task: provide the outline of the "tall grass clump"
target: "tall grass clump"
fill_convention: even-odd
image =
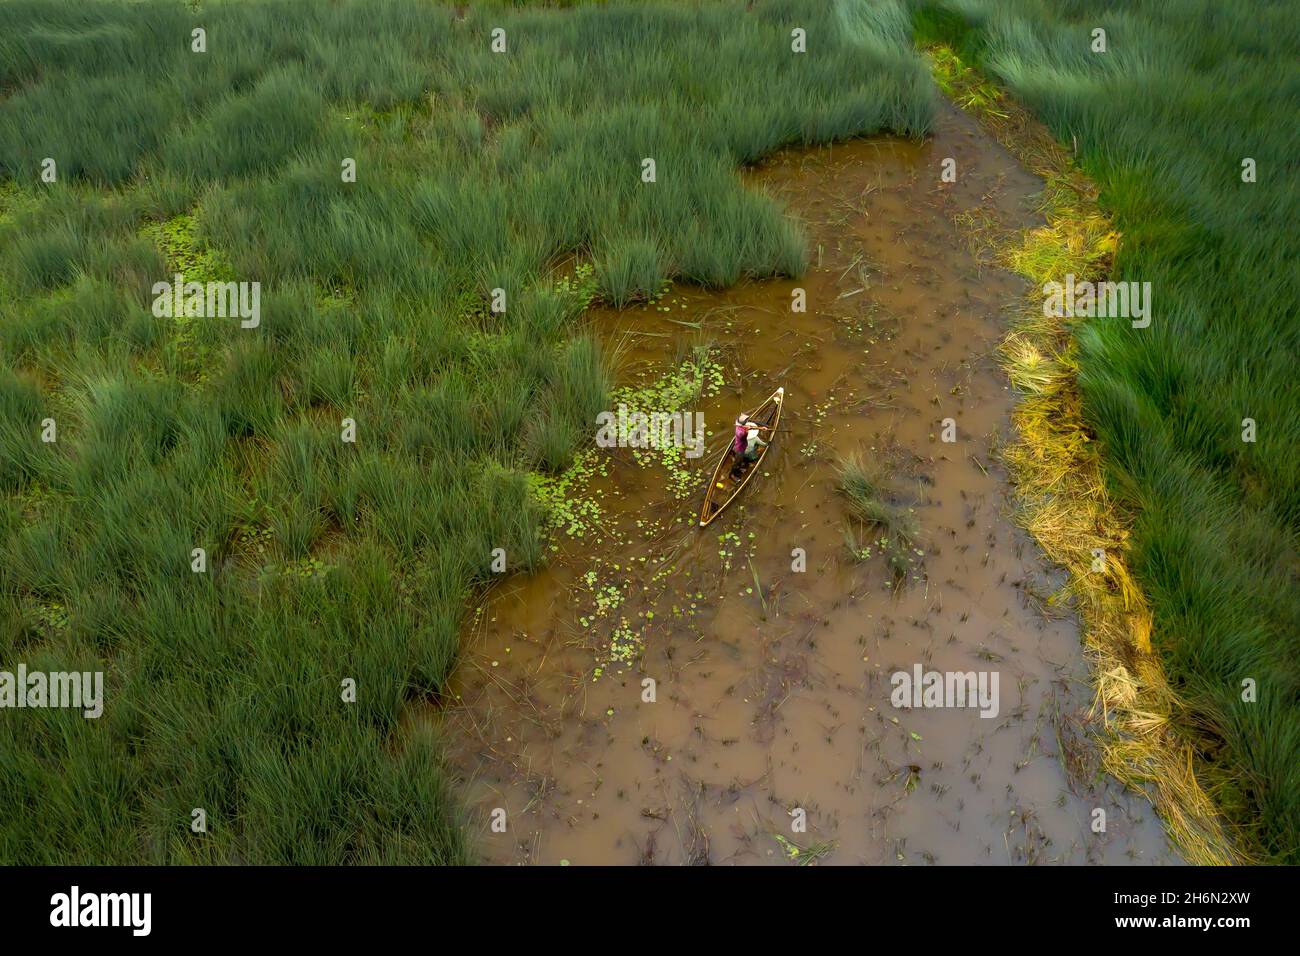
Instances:
[[[1100,446],[1104,491],[1122,513],[1123,552],[1135,584],[1123,593],[1150,606],[1150,628],[1130,643],[1150,648],[1168,681],[1168,694],[1143,709],[1164,715],[1193,761],[1195,780],[1230,826],[1240,856],[1290,864],[1300,860],[1300,602],[1295,582],[1300,526],[1300,394],[1294,387],[1293,357],[1300,346],[1300,282],[1294,214],[1300,195],[1294,171],[1295,84],[1289,78],[1300,31],[1294,3],[1269,1],[1241,9],[1199,0],[1145,0],[1121,6],[1085,1],[1058,8],[1024,0],[922,4],[917,23],[927,38],[943,40],[1001,84],[1043,121],[1099,189],[1097,204],[1114,223],[1106,243],[1087,239],[1065,213],[1049,228],[1084,238],[1076,247],[1100,250],[1095,262],[1035,255],[1031,249],[1066,248],[1051,242],[1030,243],[1016,266],[1037,283],[1062,280],[1067,266],[1082,276],[1152,283],[1152,324],[1139,329],[1123,318],[1077,320],[1027,387],[1058,402],[1076,382],[1082,407],[1071,412]],[[1048,206],[1067,212],[1078,208],[1050,173]],[[1039,348],[1032,336],[1019,340],[1016,369]],[[1089,46],[1093,28],[1106,30],[1107,52],[1095,54]],[[1246,159],[1254,160],[1255,182],[1242,178]]]
[[[604,242],[605,251],[597,258],[597,274],[600,294],[613,305],[621,307],[636,299],[646,299],[654,295],[663,283],[663,271],[660,264],[662,254],[655,242],[642,239],[621,237]]]
[[[630,2],[557,9],[458,9],[421,0],[260,1],[192,7],[164,0],[83,4],[30,0],[0,5],[0,657],[0,661],[107,672],[106,711],[99,721],[34,709],[0,723],[0,861],[10,863],[461,863],[471,858],[469,831],[441,767],[435,740],[408,711],[440,702],[455,660],[463,603],[489,576],[496,548],[521,571],[542,561],[548,517],[535,496],[536,472],[566,468],[609,400],[611,354],[576,323],[594,296],[619,304],[654,294],[673,277],[711,284],[803,271],[804,240],[775,201],[744,188],[736,170],[779,147],[878,132],[924,133],[933,103],[923,67],[897,28],[900,5],[856,0],[703,4]],[[153,286],[180,273],[187,282],[260,282],[261,321],[155,314]],[[815,38],[806,55],[789,52],[794,25]],[[509,37],[509,54],[493,54],[487,40],[498,25]],[[190,831],[192,808],[207,810],[207,834]],[[188,48],[196,26],[207,30],[207,53]],[[57,422],[57,442],[41,441],[44,419]],[[40,180],[46,157],[58,167],[53,183]]]
[[[877,552],[883,557],[896,583],[904,583],[916,564],[918,555],[915,549],[919,528],[913,509],[894,502],[895,495],[889,491],[883,470],[865,464],[861,455],[856,453],[841,460],[837,467],[838,489],[847,503],[850,521],[844,532],[846,546],[851,556],[858,560],[866,560]]]

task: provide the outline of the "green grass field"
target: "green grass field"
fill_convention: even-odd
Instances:
[[[804,269],[804,239],[769,198],[742,188],[735,170],[784,144],[822,142],[871,132],[925,133],[935,97],[901,3],[857,0],[472,10],[465,15],[418,0],[204,4],[0,2],[0,660],[48,670],[105,670],[108,682],[104,717],[48,709],[0,721],[0,863],[450,863],[469,859],[461,818],[438,763],[437,741],[398,729],[404,702],[436,698],[453,664],[464,602],[502,547],[512,571],[540,561],[546,516],[528,493],[528,473],[564,468],[607,395],[608,361],[577,320],[593,295],[619,304],[645,295],[670,277],[712,286]],[[157,317],[152,285],[178,273],[193,281],[260,281],[261,325],[243,329],[235,318]],[[790,54],[790,28],[807,29],[809,53]],[[591,267],[569,282],[555,268],[575,258]],[[207,833],[191,831],[193,809],[207,811]],[[206,30],[206,53],[190,50],[194,27]],[[506,54],[491,51],[493,28],[505,29]],[[192,549],[206,549],[206,571],[192,571]],[[643,159],[655,160],[655,182],[642,182]],[[344,680],[356,680],[356,703],[343,701]],[[55,160],[55,182],[40,179],[46,158]],[[50,418],[57,441],[40,440]]]
[[[1275,862],[1300,863],[1300,562],[1300,398],[1294,365],[1300,350],[1300,243],[1294,219],[1300,200],[1295,131],[1300,115],[1300,7],[1292,0],[1235,5],[1202,0],[1146,0],[1118,5],[1092,0],[948,0],[916,7],[919,36],[950,42],[1042,118],[1101,188],[1100,203],[1112,213],[1123,236],[1113,278],[1153,283],[1153,321],[1143,330],[1123,320],[1093,320],[1079,325],[1080,373],[1086,412],[1102,444],[1110,490],[1134,512],[1132,565],[1153,606],[1156,645],[1172,684],[1188,706],[1179,723],[1202,755],[1208,789],[1255,855]],[[1093,29],[1106,30],[1107,52],[1091,51]],[[1258,683],[1258,701],[1242,701],[1245,679]],[[1255,160],[1256,182],[1242,181],[1244,158]],[[1243,441],[1244,418],[1255,421],[1256,441]]]

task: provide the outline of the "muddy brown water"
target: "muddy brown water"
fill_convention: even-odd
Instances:
[[[463,782],[479,853],[493,863],[1166,863],[1178,862],[1149,803],[1098,773],[1086,670],[1075,620],[1046,602],[1061,583],[1009,516],[1009,488],[994,453],[1014,399],[995,359],[1008,310],[1026,291],[1022,280],[996,267],[982,251],[990,234],[1034,224],[1031,199],[1042,185],[958,111],[948,109],[924,144],[882,137],[817,149],[784,151],[745,175],[749,184],[782,199],[811,236],[812,266],[801,280],[748,283],[720,294],[674,288],[660,304],[592,316],[604,339],[624,342],[623,380],[650,381],[677,365],[690,344],[711,339],[724,377],[720,391],[695,403],[712,432],[705,455],[691,464],[689,494],[673,495],[665,470],[625,449],[607,450],[585,492],[601,509],[581,538],[558,534],[549,567],[488,591],[467,630],[448,705],[418,717],[436,723]],[[912,509],[919,532],[902,582],[875,548],[858,560],[845,545],[847,510],[837,485],[837,461],[854,452],[886,473],[893,505]],[[696,526],[704,484],[737,412],[760,402],[779,384],[787,390],[781,432],[757,475],[735,505],[704,530]],[[895,708],[891,674],[923,670],[998,673],[998,714],[982,718],[976,708]],[[944,157],[957,160],[957,183],[939,182]],[[807,313],[790,312],[795,287],[807,290]],[[611,641],[635,648],[623,661],[610,653]],[[943,442],[944,418],[956,423],[956,442]],[[1092,830],[1098,807],[1106,812],[1105,833]]]

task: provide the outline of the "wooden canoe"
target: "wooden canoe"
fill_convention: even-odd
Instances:
[[[733,479],[730,472],[732,463],[731,448],[734,441],[734,430],[713,472],[700,513],[700,527],[706,526],[732,502],[760,469],[775,437],[783,409],[784,387],[778,389],[761,404],[750,416],[750,420],[769,428],[763,439],[770,444],[761,448],[758,458],[750,465],[738,480]]]

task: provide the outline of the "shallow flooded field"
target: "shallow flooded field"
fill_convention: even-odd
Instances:
[[[533,576],[509,578],[485,595],[463,639],[461,665],[443,707],[411,716],[437,725],[465,782],[481,855],[495,863],[908,863],[1177,862],[1148,803],[1100,776],[1088,737],[1089,694],[1076,624],[1051,598],[1060,584],[1009,515],[1006,480],[995,454],[1014,398],[995,360],[1007,310],[1025,291],[1022,281],[988,261],[989,236],[1034,223],[1031,200],[1040,185],[963,115],[947,107],[925,144],[879,137],[820,149],[785,151],[745,175],[750,185],[779,197],[810,235],[811,267],[801,280],[748,283],[720,294],[675,287],[655,304],[591,317],[605,342],[623,345],[621,384],[643,391],[691,366],[719,385],[694,404],[711,431],[706,452],[683,472],[630,449],[598,450],[573,492],[575,514],[556,536],[549,567]],[[777,441],[739,500],[707,528],[696,526],[704,486],[738,411],[756,406],[779,385],[787,394]],[[848,509],[837,489],[837,463],[854,452],[889,475],[890,501],[912,513],[919,534],[892,566],[869,534],[847,545]],[[985,673],[999,682],[996,716],[968,708],[897,708],[891,702],[891,674],[926,670]],[[794,288],[806,289],[807,313],[791,313]],[[944,158],[956,160],[957,182],[939,181]],[[1094,810],[1105,810],[1105,833],[1093,832]]]

